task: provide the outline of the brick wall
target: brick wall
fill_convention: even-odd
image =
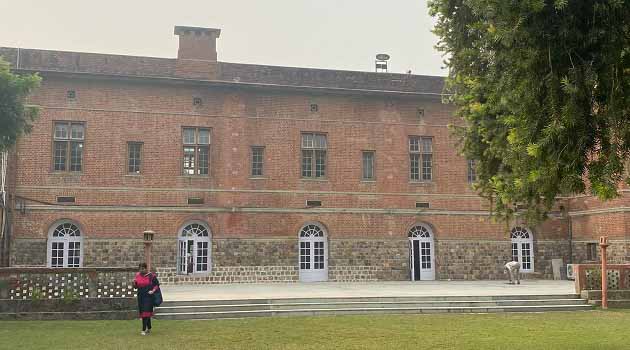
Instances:
[[[43,107],[32,133],[17,144],[12,190],[26,199],[27,211],[14,214],[14,236],[11,265],[45,264],[47,239],[52,223],[65,218],[80,224],[84,237],[84,266],[130,266],[142,260],[141,233],[148,228],[156,232],[154,263],[168,275],[175,269],[178,232],[187,221],[198,220],[206,222],[212,232],[212,276],[201,277],[206,282],[292,281],[297,278],[297,235],[304,222],[322,222],[329,240],[329,279],[338,281],[367,280],[405,280],[409,277],[407,232],[416,222],[431,226],[436,242],[436,276],[440,279],[483,279],[503,278],[501,265],[510,258],[508,225],[492,221],[488,215],[488,202],[476,196],[467,182],[466,160],[457,153],[457,141],[447,126],[458,121],[451,118],[452,106],[443,105],[437,97],[323,92],[269,88],[219,87],[190,82],[177,84],[143,79],[107,79],[44,73],[44,83],[30,101]],[[59,70],[86,70],[143,75],[174,74],[174,60],[95,56],[29,52],[24,59],[33,69],[56,62]],[[630,195],[602,204],[588,196],[568,199],[574,239],[589,240],[603,233],[621,241],[629,239],[625,210]],[[298,71],[234,65],[219,67],[226,76],[260,82],[288,82],[364,88],[386,83],[369,81],[394,77],[381,75]],[[86,130],[82,173],[52,172],[53,121],[84,121]],[[568,217],[557,215],[532,230],[534,237],[535,271],[544,277],[551,277],[551,258],[568,259]],[[182,127],[211,128],[210,176],[182,176]],[[327,139],[327,177],[322,180],[302,179],[300,171],[300,132],[326,133]],[[408,136],[433,136],[433,181],[425,183],[409,182]],[[142,174],[126,174],[127,142],[143,142]],[[375,150],[375,181],[361,181],[361,151]],[[264,177],[250,177],[251,146],[264,146]],[[626,242],[613,249],[615,260],[628,258]],[[76,203],[68,205],[54,203],[58,196],[76,196]],[[584,258],[580,245],[573,245],[574,261]],[[203,197],[203,205],[187,205],[188,197]],[[322,208],[306,208],[306,200],[321,200]],[[429,202],[430,209],[415,209],[415,202]],[[172,277],[174,283],[195,279],[188,277]],[[420,92],[420,79],[408,88]],[[75,99],[66,99],[68,89],[76,91]],[[201,105],[193,105],[193,97],[201,98]],[[318,111],[311,112],[310,104],[318,104]]]

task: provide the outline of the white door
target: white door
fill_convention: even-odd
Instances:
[[[435,269],[434,244],[433,237],[429,229],[422,225],[416,225],[409,232],[410,267],[411,281],[426,280],[435,280]]]
[[[178,258],[177,265],[177,272],[180,274],[186,274],[187,272],[187,241],[185,240],[179,240]]]
[[[319,225],[315,224],[310,224],[305,226],[300,230],[299,245],[299,278],[301,282],[309,282],[328,281],[327,251],[327,243],[324,230]]]
[[[82,241],[83,239],[79,228],[76,224],[69,222],[64,222],[54,225],[51,229],[49,235],[47,265],[50,267],[58,267],[62,268],[71,267],[81,267],[83,262],[82,249]]]
[[[211,265],[210,260],[210,236],[208,228],[203,223],[192,223],[184,227],[181,232],[178,242],[178,251],[177,270],[179,274],[208,273]]]
[[[209,241],[195,241],[196,245],[195,246],[195,253],[194,251],[195,262],[194,273],[204,273],[208,272],[209,262]]]
[[[511,230],[512,258],[513,261],[518,261],[521,265],[521,272],[534,272],[533,237],[527,228],[517,226]]]

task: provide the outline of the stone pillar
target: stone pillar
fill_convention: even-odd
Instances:
[[[147,265],[147,271],[152,271],[151,256],[152,258],[152,243],[155,232],[153,231],[148,230],[143,232],[144,254],[145,258],[145,262]]]
[[[608,309],[607,296],[607,257],[606,250],[609,245],[608,242],[607,237],[603,236],[600,238],[601,256],[602,262],[601,267],[602,289],[602,300],[601,298],[602,305],[602,309]]]

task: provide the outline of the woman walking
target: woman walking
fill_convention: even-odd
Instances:
[[[153,305],[154,307],[153,294],[159,289],[159,282],[156,276],[148,271],[146,262],[139,264],[139,270],[134,279],[134,287],[138,289],[137,297],[138,301],[139,316],[142,320],[142,330],[141,335],[145,335],[150,334],[151,328],[151,318],[153,315]]]

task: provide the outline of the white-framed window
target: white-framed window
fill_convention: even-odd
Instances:
[[[206,223],[198,221],[193,221],[184,225],[180,231],[178,239],[177,272],[180,274],[189,274],[208,273],[211,268],[211,231]]]
[[[127,155],[128,153],[127,161],[128,159],[127,166],[127,170],[128,174],[140,174],[142,167],[142,154],[143,142],[128,142],[127,147]]]
[[[47,266],[63,268],[70,267],[82,267],[83,261],[83,236],[78,224],[67,220],[56,222],[50,229],[48,239]]]
[[[510,234],[511,238],[511,242],[512,260],[520,263],[521,267],[521,272],[533,272],[534,270],[533,234],[526,228],[521,226],[517,226],[512,229]]]
[[[251,177],[262,177],[264,174],[264,152],[265,146],[251,146]]]
[[[206,128],[191,128],[185,127],[183,130],[183,171],[184,175],[209,175],[209,164],[211,137],[210,129]]]
[[[375,151],[362,151],[362,180],[375,180]]]
[[[85,137],[85,124],[82,122],[58,121],[54,122],[53,167],[54,171],[66,171],[81,172],[83,168],[83,156]]]
[[[475,160],[468,159],[467,162],[467,179],[470,184],[474,183],[477,181],[476,162]]]
[[[327,149],[327,137],[325,134],[315,133],[301,133],[301,148],[302,153],[301,172],[302,178],[315,178],[320,179],[326,177],[326,169],[327,161],[326,163]]]
[[[433,154],[432,145],[432,137],[409,136],[410,175],[410,181],[432,181],[433,178],[432,173],[432,158]]]

